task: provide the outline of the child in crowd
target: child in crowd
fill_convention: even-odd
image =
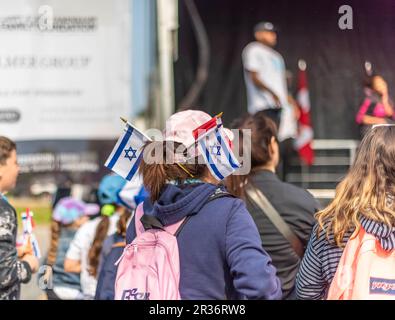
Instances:
[[[125,206],[124,203],[119,195],[126,183],[122,177],[115,175],[107,175],[101,180],[98,190],[98,198],[101,206],[101,216],[94,219],[83,225],[77,232],[68,250],[64,264],[64,268],[66,272],[80,273],[81,285],[82,291],[85,299],[90,300],[94,298],[96,290],[100,255],[101,253],[103,242],[108,236],[116,232],[116,228],[119,218],[128,210]]]
[[[14,300],[20,298],[20,284],[29,282],[32,274],[38,270],[39,263],[38,260],[31,251],[26,252],[24,247],[17,251],[16,245],[17,227],[17,220],[16,211],[8,201],[5,194],[10,191],[15,187],[19,171],[19,167],[17,161],[16,144],[6,137],[0,136],[0,300]]]
[[[99,264],[98,275],[98,281],[95,298],[97,300],[114,300],[114,290],[117,267],[115,264],[121,256],[126,245],[126,230],[132,216],[132,211],[126,211],[120,217],[117,227],[117,232],[110,236],[104,241]],[[127,183],[120,194],[120,196],[124,203],[133,211],[139,203],[143,202],[148,195],[143,186],[141,177],[137,174],[131,181]]]
[[[74,300],[84,298],[81,291],[80,278],[79,273],[69,273],[64,271],[64,261],[66,253],[77,231],[83,224],[89,220],[89,216],[99,214],[100,208],[97,204],[87,204],[71,197],[67,197],[59,200],[54,209],[51,224],[51,239],[49,251],[46,264],[52,267],[52,280],[53,288],[47,290],[47,295],[49,300]]]

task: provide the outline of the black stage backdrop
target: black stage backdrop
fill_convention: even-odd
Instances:
[[[277,49],[284,57],[287,68],[296,75],[298,58],[306,59],[308,67],[308,77],[312,109],[313,124],[316,138],[359,138],[359,133],[354,118],[363,97],[362,84],[365,60],[371,61],[374,71],[382,74],[389,83],[390,96],[395,97],[395,0],[353,1],[327,0],[323,1],[299,0],[245,0],[194,0],[208,34],[210,49],[210,62],[208,79],[197,102],[194,106],[213,114],[225,111],[224,118],[226,124],[246,111],[246,98],[241,59],[241,53],[244,46],[253,40],[253,27],[257,22],[265,20],[272,22],[280,28]],[[175,78],[176,100],[179,103],[192,83],[195,75],[198,58],[198,49],[190,18],[184,2],[179,3],[180,26],[179,33],[179,58],[175,64]],[[340,6],[346,4],[353,8],[353,30],[341,30],[338,25],[338,21],[341,16],[338,12]]]

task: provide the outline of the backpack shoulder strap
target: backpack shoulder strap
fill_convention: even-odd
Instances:
[[[145,231],[143,224],[141,223],[141,219],[144,214],[143,205],[143,203],[140,203],[137,207],[135,211],[134,217],[135,221],[135,225],[136,237],[138,236]]]
[[[185,225],[189,220],[192,216],[190,215],[188,216],[186,216],[177,227],[178,227],[176,231],[174,232],[174,236],[177,237],[178,237],[178,236],[182,230]]]
[[[136,236],[138,236],[146,230],[151,229],[159,229],[167,232],[176,236],[178,235],[181,230],[182,226],[185,224],[188,217],[181,220],[174,224],[166,226],[163,225],[160,220],[153,216],[145,215],[143,211],[143,205],[144,204],[140,203],[136,210],[135,217]]]
[[[140,221],[142,224],[144,228],[144,230],[151,229],[159,229],[164,230],[164,227],[160,220],[153,216],[143,214],[143,215],[140,219]]]
[[[360,229],[356,229],[350,237],[343,251],[339,262],[333,279],[330,285],[327,296],[327,300],[341,300],[350,299],[352,292],[349,290],[351,286],[344,285],[354,283],[356,267],[355,261],[359,255],[359,252],[361,248],[361,245],[365,237],[366,233],[362,227]],[[349,272],[344,272],[345,269]]]
[[[216,199],[224,197],[231,197],[235,198],[235,196],[228,192],[224,190],[220,187],[218,187],[213,194],[209,196],[206,202],[207,203]]]
[[[291,245],[296,254],[302,259],[304,251],[304,246],[300,240],[290,227],[284,220],[278,212],[272,205],[262,192],[250,183],[246,188],[246,195],[268,218],[278,230],[288,241]]]

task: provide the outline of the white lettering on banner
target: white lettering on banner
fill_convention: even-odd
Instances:
[[[6,55],[7,56],[0,55],[0,69],[18,69],[16,68],[24,69],[30,69],[37,68],[35,69],[63,68],[78,69],[87,68],[91,59],[89,56],[48,56],[20,55],[12,55],[14,56]]]
[[[45,153],[23,154],[18,155],[18,162],[20,166],[20,173],[35,173],[53,171],[87,172],[97,172],[99,169],[99,162],[97,154],[93,152],[83,152],[79,153],[60,153],[56,154],[50,153]]]
[[[119,115],[127,116],[131,114],[131,61],[131,2],[127,0],[53,0],[49,3],[45,0],[19,0],[19,1],[0,1],[0,115],[1,133],[16,141],[74,139],[87,140],[117,139],[120,126]]]

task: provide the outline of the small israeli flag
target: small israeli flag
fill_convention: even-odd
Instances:
[[[107,160],[105,166],[113,171],[117,174],[129,181],[133,178],[134,174],[136,173],[140,163],[143,155],[142,148],[146,142],[151,140],[137,129],[133,127],[130,123],[127,123],[125,128],[124,133],[118,140],[113,150]]]
[[[219,118],[211,129],[210,127],[207,132],[202,136],[197,139],[200,152],[204,158],[207,165],[210,171],[215,178],[219,180],[223,180],[242,166],[239,163],[226,140],[226,135],[223,129],[222,123]]]

